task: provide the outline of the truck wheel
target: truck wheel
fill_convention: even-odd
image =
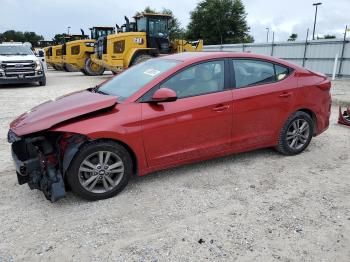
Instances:
[[[135,65],[148,60],[154,57],[150,56],[152,55],[141,53],[137,54],[136,55],[133,59],[131,63],[131,66]]]
[[[39,85],[42,86],[46,86],[46,77],[45,75],[41,81],[39,81]]]
[[[95,141],[82,146],[77,153],[68,169],[67,176],[67,181],[73,192],[85,199],[90,200],[99,200],[109,198],[114,196],[124,189],[128,182],[133,172],[133,163],[130,154],[123,146],[118,143],[109,141]]]
[[[80,70],[84,75],[88,76],[88,73],[84,70],[86,69],[82,69]]]
[[[63,71],[68,72],[70,72],[67,67],[65,63],[63,66]]]
[[[69,64],[64,64],[63,69],[65,70],[63,71],[70,72],[77,72],[77,71],[74,67]]]
[[[104,73],[105,69],[101,66],[95,63],[90,59],[92,58],[87,58],[85,62],[85,66],[84,70],[86,71],[88,75],[92,76],[96,76],[101,75]]]

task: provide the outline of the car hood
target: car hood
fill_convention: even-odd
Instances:
[[[72,93],[58,98],[54,100],[47,101],[40,105],[35,107],[27,112],[21,115],[10,124],[10,128],[16,135],[20,136],[48,129],[55,125],[67,120],[113,106],[117,103],[117,97],[113,96],[90,92],[91,91],[83,91]]]
[[[12,61],[35,61],[39,59],[34,55],[7,55],[9,56],[0,55],[0,62],[3,61],[11,62]]]

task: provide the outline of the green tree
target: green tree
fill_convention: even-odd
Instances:
[[[63,40],[67,37],[69,37],[69,35],[65,33],[61,34],[56,34],[52,40],[55,44],[61,44],[65,42],[65,40]]]
[[[298,35],[296,33],[292,33],[289,37],[287,41],[295,41],[297,39]]]
[[[0,42],[11,42],[9,41],[18,42],[30,42],[32,45],[34,47],[38,45],[39,40],[43,40],[44,39],[42,35],[38,35],[34,32],[24,32],[12,30],[8,30],[3,33],[0,33]]]
[[[245,8],[241,0],[201,0],[198,4],[194,11],[191,12],[190,17],[190,22],[188,26],[187,37],[190,39],[203,39],[205,44],[219,44],[230,43],[253,42],[254,38],[249,35],[249,26],[247,25]]]

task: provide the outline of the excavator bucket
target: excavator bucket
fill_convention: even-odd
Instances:
[[[343,111],[341,107],[339,107],[339,116],[338,123],[343,125],[350,126],[350,107],[349,107],[345,110]]]

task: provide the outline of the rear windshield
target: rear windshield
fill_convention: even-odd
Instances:
[[[31,55],[33,54],[29,47],[20,45],[0,45],[0,55]]]
[[[123,100],[129,97],[133,94],[138,91],[143,87],[162,74],[182,62],[168,59],[159,59],[151,59],[147,61],[134,66],[133,66],[119,75],[116,76],[112,79],[101,86],[98,91],[106,94],[118,96],[119,100]]]

